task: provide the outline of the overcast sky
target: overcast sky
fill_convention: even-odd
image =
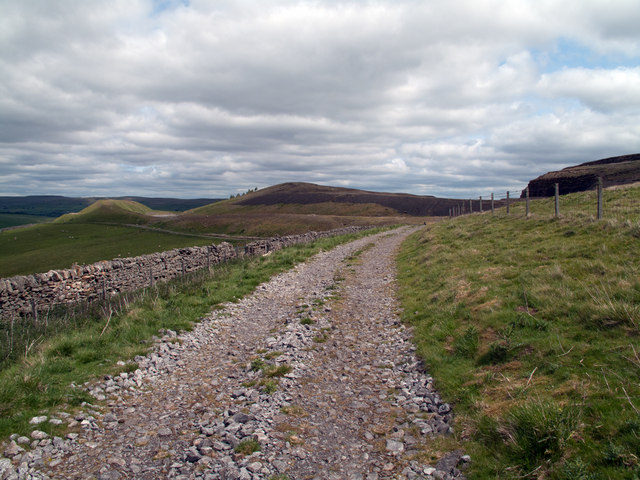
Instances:
[[[218,197],[292,180],[373,190],[464,198],[522,189],[530,179],[551,170],[606,157],[640,152],[640,0],[397,0],[361,1],[235,0],[0,0],[0,195],[58,194],[76,196]]]

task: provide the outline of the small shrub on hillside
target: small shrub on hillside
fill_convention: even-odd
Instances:
[[[251,439],[249,440],[245,440],[241,442],[235,447],[234,451],[239,454],[246,455],[250,455],[261,450],[261,444],[255,440]]]
[[[276,392],[279,384],[277,380],[262,380],[260,383],[263,389],[264,393],[269,394]]]
[[[477,329],[475,326],[470,326],[463,335],[455,339],[454,344],[454,350],[457,355],[467,358],[474,358],[478,349],[479,337]]]
[[[548,460],[554,461],[562,456],[569,440],[579,426],[580,414],[579,409],[571,407],[562,408],[555,404],[548,402],[535,402],[516,407],[509,414],[507,418],[507,430],[512,443],[510,449],[515,461],[525,469],[535,469],[541,461]]]
[[[478,365],[493,365],[503,363],[507,361],[510,357],[512,349],[509,341],[505,341],[495,342],[489,345],[489,350],[482,355],[478,360]]]
[[[531,315],[525,314],[519,314],[516,319],[512,321],[511,325],[515,328],[527,329],[541,331],[547,331],[549,327],[549,322],[535,317]]]
[[[580,457],[573,459],[569,459],[561,468],[556,478],[559,480],[599,480],[601,477],[589,471],[588,463],[587,465]]]
[[[605,463],[611,465],[620,466],[624,465],[625,453],[626,453],[624,448],[610,441],[609,442],[604,449],[603,456]]]
[[[253,360],[252,359],[250,366],[250,367],[252,371],[256,371],[264,369],[266,364],[262,358],[257,358]]]
[[[497,420],[483,414],[477,421],[475,426],[474,439],[483,444],[487,448],[492,449],[499,447],[503,444],[503,437],[499,429],[500,426]]]
[[[270,378],[282,377],[288,373],[291,372],[292,368],[290,365],[281,365],[277,367],[273,366],[265,370],[265,375]]]

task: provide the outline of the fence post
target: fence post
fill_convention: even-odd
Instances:
[[[38,325],[38,315],[37,304],[35,298],[32,296],[30,301],[32,309],[32,313],[34,321],[34,325]]]
[[[555,183],[555,217],[558,218],[559,216],[559,183]]]
[[[469,203],[469,208],[470,212],[468,213],[473,213],[473,210],[472,201],[470,198]]]
[[[526,217],[528,218],[530,215],[530,203],[529,188],[527,185],[526,192]]]
[[[483,212],[482,197],[483,196],[479,196],[479,212],[481,213]]]
[[[506,208],[507,216],[510,212],[510,194],[508,190],[506,193]]]
[[[603,178],[600,176],[598,179],[597,193],[598,197],[597,202],[597,219],[601,221],[603,214]]]
[[[491,193],[491,210],[492,216],[495,212],[494,207],[494,193]]]

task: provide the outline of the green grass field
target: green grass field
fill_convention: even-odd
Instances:
[[[607,191],[610,219],[596,222],[593,191],[562,197],[565,218],[553,219],[553,200],[532,201],[530,218],[523,218],[523,203],[514,208],[511,215],[474,214],[434,224],[408,240],[399,258],[401,294],[405,320],[414,325],[418,350],[447,401],[454,403],[456,435],[433,445],[435,450],[460,447],[472,456],[471,479],[547,478],[552,479],[639,479],[640,470],[640,224],[633,219],[640,199],[640,187]]]
[[[132,227],[91,224],[75,224],[53,223],[0,232],[0,277],[29,274],[70,267],[73,263],[87,264],[119,257],[129,257],[183,247],[212,244],[212,240],[203,237],[178,235],[150,231]]]
[[[47,222],[53,220],[53,218],[35,215],[9,214],[0,214],[0,229],[4,228],[17,226],[31,224]]]

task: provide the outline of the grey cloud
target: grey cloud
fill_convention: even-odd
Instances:
[[[566,37],[600,52],[639,58],[636,2],[616,0],[616,9],[597,1],[535,2],[496,2],[489,0],[363,2],[359,1],[278,2],[193,0],[186,6],[182,2],[118,1],[27,1],[0,5],[0,194],[50,193],[127,195],[222,196],[256,186],[299,180],[372,189],[442,195],[520,187],[531,177],[571,163],[640,150],[637,69],[575,68],[543,73],[540,57],[553,56],[559,38]]]

